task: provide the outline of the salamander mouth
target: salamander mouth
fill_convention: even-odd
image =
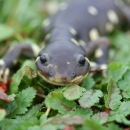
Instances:
[[[59,79],[53,78],[49,77],[51,78],[46,77],[39,71],[38,70],[38,75],[45,81],[51,84],[58,86],[64,86],[69,85],[78,84],[83,81],[83,79],[87,77],[88,73],[84,75],[75,77],[74,79],[70,80],[65,80],[65,81],[62,79],[61,79],[57,78]]]

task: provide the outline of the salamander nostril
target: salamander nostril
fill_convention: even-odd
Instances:
[[[76,73],[74,72],[72,72],[71,76],[74,77],[76,76]]]
[[[49,76],[52,76],[50,77],[54,76],[54,71],[53,70],[49,70],[48,72]]]

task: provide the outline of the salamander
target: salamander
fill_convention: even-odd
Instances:
[[[107,69],[108,56],[108,52],[110,43],[108,39],[105,37],[106,33],[112,32],[116,28],[120,26],[124,27],[125,24],[130,25],[130,9],[128,5],[121,0],[79,0],[73,0],[66,9],[62,10],[54,16],[44,22],[46,32],[49,32],[45,38],[48,45],[44,49],[39,52],[39,47],[35,44],[30,44],[26,43],[17,45],[10,49],[6,55],[0,61],[0,75],[5,75],[5,78],[9,73],[9,68],[13,66],[15,59],[18,59],[21,54],[31,57],[37,56],[36,61],[36,65],[38,73],[44,80],[52,84],[62,86],[74,84],[79,84],[86,77],[90,70],[94,68]],[[95,62],[90,62],[89,59],[92,55],[95,56]]]

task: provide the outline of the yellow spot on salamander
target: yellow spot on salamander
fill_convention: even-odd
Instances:
[[[3,66],[5,64],[4,60],[0,60],[0,66]]]
[[[78,46],[79,46],[81,45],[77,42],[79,41],[77,41],[73,38],[71,38],[71,41]]]
[[[95,52],[95,57],[98,58],[102,57],[103,55],[103,51],[101,49],[97,49]]]
[[[38,56],[38,55],[40,51],[40,49],[38,45],[34,44],[32,44],[32,47],[33,53],[35,57]]]
[[[89,6],[88,8],[88,12],[92,15],[97,15],[98,14],[98,10],[93,6]]]
[[[50,20],[49,19],[45,19],[42,24],[43,26],[44,27],[48,27],[46,26],[50,25]]]
[[[67,62],[68,65],[70,65],[70,62]]]
[[[90,30],[89,35],[89,36],[91,40],[95,40],[99,38],[99,34],[97,29],[95,28],[94,28]]]
[[[6,68],[4,73],[4,77],[3,78],[5,83],[7,83],[8,78],[10,71],[8,68]]]
[[[99,67],[103,70],[106,70],[107,68],[107,64],[103,64]]]
[[[52,36],[51,35],[49,32],[45,37],[44,39],[46,40],[44,41],[48,40],[50,40],[48,39]]]
[[[68,31],[70,31],[72,35],[77,35],[77,31],[73,28],[69,28],[71,29]]]
[[[107,22],[105,27],[107,32],[112,32],[114,29],[114,25],[112,23],[108,22],[108,24]]]
[[[16,58],[14,61],[13,59],[13,64],[15,65],[18,61]]]
[[[92,67],[97,67],[97,63],[96,62],[92,62],[91,60],[90,65]]]
[[[119,21],[118,17],[115,11],[111,10],[110,10],[107,12],[107,16],[110,22],[114,24],[117,24]]]
[[[79,40],[79,44],[83,47],[87,46],[86,45],[86,44],[83,40]]]

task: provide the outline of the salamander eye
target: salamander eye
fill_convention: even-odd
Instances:
[[[41,62],[44,63],[48,61],[49,59],[49,55],[45,53],[41,55],[40,58]]]
[[[81,56],[79,59],[79,64],[84,65],[86,60],[84,56]]]
[[[84,65],[86,61],[85,57],[82,55],[78,55],[78,62],[80,65]]]

